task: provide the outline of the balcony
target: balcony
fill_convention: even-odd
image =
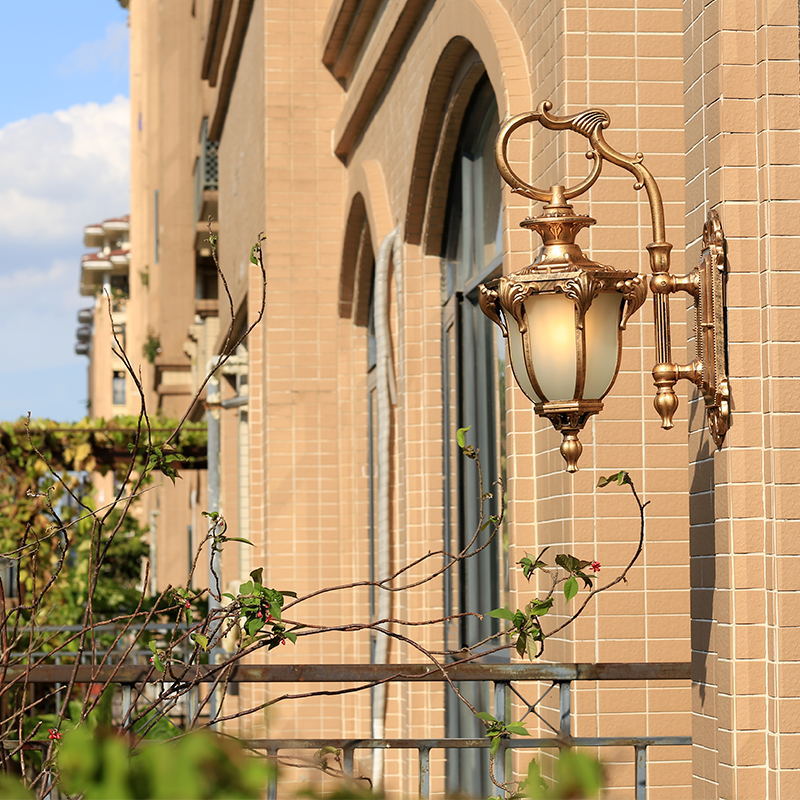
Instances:
[[[208,138],[208,119],[204,117],[201,127],[199,141],[199,154],[195,161],[194,171],[195,185],[195,220],[207,224],[209,218],[216,219],[217,213],[218,183],[218,158],[217,153],[218,143]]]
[[[155,691],[160,683],[170,687],[165,694],[174,708],[182,708],[189,727],[213,724],[216,719],[225,719],[224,697],[240,684],[312,684],[314,692],[321,683],[325,694],[347,694],[387,683],[436,682],[445,690],[447,680],[479,685],[497,719],[506,719],[512,701],[517,708],[513,716],[536,731],[535,725],[547,735],[516,736],[502,739],[494,764],[494,774],[499,783],[511,778],[512,753],[579,747],[599,748],[601,762],[604,748],[629,748],[632,752],[627,798],[647,800],[647,753],[654,748],[683,747],[689,760],[690,735],[653,735],[643,732],[610,736],[574,736],[575,684],[579,682],[618,683],[631,688],[652,680],[686,683],[690,678],[690,664],[681,662],[651,663],[526,663],[500,664],[462,663],[439,667],[428,664],[213,664],[181,664],[179,658],[160,675],[145,659],[151,651],[127,649],[125,663],[89,664],[65,664],[66,653],[50,663],[36,665],[26,673],[30,684],[115,684],[123,686],[120,721],[135,717],[138,707],[149,708],[158,699],[146,693],[146,686]],[[393,749],[409,751],[418,765],[416,795],[421,800],[431,797],[431,751],[471,752],[488,763],[489,739],[452,736],[405,739],[364,737],[343,729],[339,738],[244,739],[248,748],[276,760],[281,752],[305,750],[312,754],[326,747],[338,753],[344,774],[356,777],[369,771],[367,758],[359,765],[356,755]],[[267,798],[278,800],[280,774],[266,788]],[[7,680],[18,680],[25,670],[23,666],[10,666],[6,673]],[[406,797],[413,797],[410,785],[405,787]],[[493,796],[505,795],[495,786]]]

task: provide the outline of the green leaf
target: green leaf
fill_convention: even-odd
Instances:
[[[549,794],[547,784],[541,776],[541,771],[537,762],[532,760],[529,764],[526,778],[520,788],[527,794],[524,795],[535,800],[541,800],[545,797],[545,793]]]
[[[239,590],[239,595],[249,595],[253,594],[255,587],[253,581],[248,581],[240,585]]]
[[[523,574],[526,579],[530,579],[535,570],[544,568],[548,566],[546,562],[537,559],[536,561],[526,556],[517,563],[522,569]]]
[[[282,591],[278,592],[283,596],[286,597],[297,598],[298,596],[299,595],[295,592],[291,591]]]
[[[261,585],[263,584],[263,569],[264,568],[260,567],[250,572],[250,575],[252,579],[254,584]]]
[[[156,653],[153,657],[153,665],[155,669],[161,672],[164,672],[164,665],[162,660],[160,656]]]
[[[248,621],[246,625],[246,629],[249,636],[254,636],[258,632],[264,627],[264,619],[254,618]]]
[[[523,724],[519,722],[511,722],[506,725],[506,730],[511,733],[515,733],[519,735],[529,736],[530,734]]]
[[[526,652],[528,639],[527,635],[524,633],[520,633],[515,644],[516,651],[520,657],[524,656]]]
[[[199,647],[205,651],[208,647],[209,641],[208,637],[202,634],[196,633],[191,634],[191,638]]]
[[[475,716],[480,719],[487,722],[497,722],[498,720],[491,714],[487,712],[475,712]]]
[[[496,735],[491,737],[491,741],[489,749],[491,755],[496,755],[500,747],[501,741],[501,735]]]
[[[590,589],[592,588],[592,577],[581,571],[575,573],[576,576],[581,578],[585,586],[585,588]]]
[[[561,751],[555,769],[555,775],[558,787],[563,796],[592,798],[597,797],[602,788],[603,780],[603,772],[601,764],[595,759],[585,753],[565,749]]]
[[[295,644],[297,640],[297,636],[295,633],[289,632],[287,631],[284,635],[286,639],[290,641],[291,643]]]
[[[570,554],[558,554],[555,560],[557,565],[561,566],[566,571],[572,574],[581,568],[579,560]]]
[[[543,601],[535,600],[528,604],[528,613],[532,616],[541,616],[547,614],[552,607],[553,603],[553,598],[552,597]]]
[[[239,542],[250,545],[255,547],[254,543],[247,539],[239,537],[228,537],[224,537],[224,541],[229,542]]]
[[[133,723],[132,730],[135,734],[142,735],[146,739],[153,739],[158,740],[171,739],[183,732],[166,717],[163,716],[163,712],[157,709],[150,709],[140,718]]]
[[[618,485],[628,484],[632,483],[629,473],[625,471],[620,471],[612,475],[604,477],[602,477],[598,480],[597,487],[602,488],[610,484],[614,483]]]
[[[28,791],[16,778],[10,775],[0,774],[0,796],[9,800],[33,800],[33,794]]]
[[[504,619],[510,621],[514,620],[515,615],[510,609],[506,608],[500,608],[492,610],[488,614],[488,616],[500,619]]]
[[[565,583],[563,589],[564,594],[565,598],[569,601],[577,594],[579,589],[577,579],[572,575]]]
[[[466,433],[471,430],[471,425],[466,427],[458,428],[456,432],[456,440],[459,448],[464,449],[466,445]]]

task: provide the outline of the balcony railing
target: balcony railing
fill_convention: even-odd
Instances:
[[[207,222],[207,217],[216,215],[216,200],[218,188],[218,143],[208,138],[208,119],[204,118],[201,127],[199,148],[200,152],[195,162],[194,172],[195,182],[195,221]]]
[[[649,748],[692,745],[690,736],[573,736],[573,684],[582,681],[612,682],[685,681],[690,680],[690,664],[681,662],[660,663],[462,664],[448,666],[449,679],[460,682],[479,682],[490,685],[495,717],[503,719],[510,694],[515,696],[524,709],[522,721],[532,716],[552,730],[552,735],[541,737],[515,737],[503,740],[495,764],[495,775],[501,783],[505,780],[505,753],[512,751],[577,747],[632,747],[634,766],[631,797],[640,800],[647,799],[647,760]],[[442,683],[445,679],[440,670],[427,664],[355,665],[316,664],[270,665],[239,664],[225,669],[225,681],[234,684],[307,683],[372,685],[377,681]],[[488,738],[456,738],[446,737],[415,739],[385,738],[378,739],[341,737],[333,739],[245,739],[247,745],[274,758],[282,751],[299,750],[315,751],[331,746],[341,750],[344,773],[354,775],[354,752],[397,749],[416,751],[418,764],[418,798],[426,800],[430,797],[430,754],[436,750],[462,749],[483,750],[489,747]],[[213,664],[190,666],[168,665],[165,673],[156,672],[151,665],[126,663],[122,665],[40,665],[29,671],[27,680],[32,683],[54,684],[111,682],[123,686],[121,713],[127,718],[140,692],[133,692],[134,687],[166,680],[180,682],[189,680],[205,684],[219,682],[221,666]],[[558,694],[556,725],[543,716],[543,700],[553,692]],[[523,693],[532,682],[546,685],[531,703]],[[277,800],[278,789],[277,776],[267,789],[267,798]],[[23,667],[11,667],[6,672],[7,681],[22,671]],[[498,788],[494,796],[503,796]]]

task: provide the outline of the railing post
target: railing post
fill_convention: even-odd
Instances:
[[[185,695],[185,705],[186,723],[187,727],[193,723],[198,708],[199,700],[199,690],[197,686],[193,686]]]
[[[271,762],[271,768],[267,788],[267,800],[277,800],[277,782],[278,778],[277,759],[278,752],[277,749],[269,748],[267,754]]]
[[[494,689],[494,696],[493,700],[494,708],[494,716],[499,720],[505,720],[506,708],[506,691],[507,687],[506,682],[500,681],[495,681],[493,685]],[[506,740],[500,740],[500,746],[495,757],[494,764],[494,773],[497,783],[504,784],[506,780]],[[503,797],[506,792],[494,785],[492,797]]]
[[[131,684],[122,684],[122,690],[121,703],[122,721],[123,725],[128,723],[131,711],[132,703],[132,688]]]
[[[559,689],[559,703],[560,707],[559,724],[559,730],[560,736],[566,738],[571,737],[571,681],[567,680],[561,680],[557,682]]]
[[[430,747],[420,747],[418,751],[419,755],[419,800],[429,800],[430,792]]]
[[[343,749],[343,770],[346,775],[352,777],[354,773],[354,747],[350,746],[345,746]]]
[[[647,744],[635,745],[635,794],[636,800],[646,800],[647,794]]]

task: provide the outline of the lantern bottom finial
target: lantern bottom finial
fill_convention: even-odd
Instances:
[[[577,435],[577,431],[562,431],[563,437],[560,447],[560,452],[566,463],[566,471],[569,473],[574,473],[578,471],[577,463],[583,449]]]
[[[582,445],[578,439],[578,435],[583,429],[591,416],[600,412],[603,407],[602,402],[597,400],[574,400],[563,402],[548,402],[535,404],[534,409],[537,415],[547,418],[556,430],[562,434],[562,442],[560,448],[561,455],[567,463],[566,471],[572,473],[577,472],[577,462],[583,450]]]

